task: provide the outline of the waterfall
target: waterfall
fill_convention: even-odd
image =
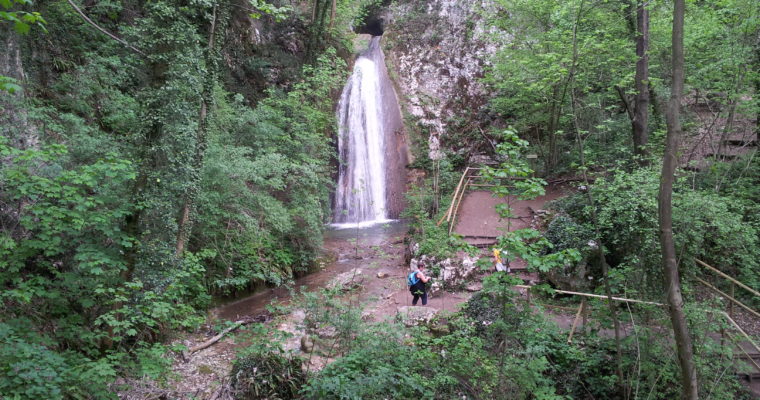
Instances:
[[[389,145],[384,114],[383,99],[385,87],[389,85],[380,43],[380,35],[371,38],[369,46],[357,59],[352,73],[341,95],[337,111],[338,124],[339,176],[335,196],[334,223],[339,226],[344,224],[357,225],[368,225],[388,221],[388,214],[386,193],[387,167],[386,152]]]

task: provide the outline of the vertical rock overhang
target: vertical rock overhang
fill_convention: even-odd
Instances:
[[[383,52],[379,50],[376,54],[375,62],[378,67],[378,72],[380,76],[380,90],[382,114],[382,122],[385,134],[386,152],[386,204],[388,217],[392,219],[398,219],[405,206],[405,194],[407,180],[406,167],[409,163],[408,152],[408,143],[403,121],[399,100],[388,72]]]

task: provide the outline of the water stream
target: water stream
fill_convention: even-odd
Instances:
[[[355,268],[362,268],[368,275],[376,271],[368,267],[374,263],[386,263],[394,267],[401,260],[403,254],[391,252],[390,243],[400,241],[407,229],[406,223],[398,221],[387,224],[379,224],[359,229],[331,229],[326,232],[324,246],[322,252],[326,254],[333,254],[332,261],[325,264],[318,270],[295,280],[292,285],[282,286],[261,291],[246,297],[215,308],[211,313],[217,318],[228,320],[235,320],[245,316],[256,316],[267,312],[266,308],[270,303],[287,304],[291,297],[291,289],[298,291],[304,290],[313,291],[325,286],[329,281],[337,275]],[[393,254],[391,258],[383,254],[376,254],[369,250],[379,247]]]

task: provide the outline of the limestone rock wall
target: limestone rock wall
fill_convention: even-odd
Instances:
[[[491,0],[462,1],[450,0],[435,0],[419,1],[407,0],[393,3],[385,12],[385,52],[391,74],[396,82],[404,111],[421,129],[423,133],[428,135],[429,157],[434,159],[441,156],[439,149],[440,137],[445,136],[456,120],[461,123],[464,118],[477,126],[489,118],[483,111],[488,97],[487,89],[478,81],[483,77],[491,55],[496,51],[496,46],[488,40],[489,30],[483,15],[494,7]]]

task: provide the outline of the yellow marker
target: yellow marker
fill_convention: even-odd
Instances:
[[[493,251],[494,258],[497,263],[502,263],[502,260],[500,256],[501,250],[497,248],[494,248]]]

